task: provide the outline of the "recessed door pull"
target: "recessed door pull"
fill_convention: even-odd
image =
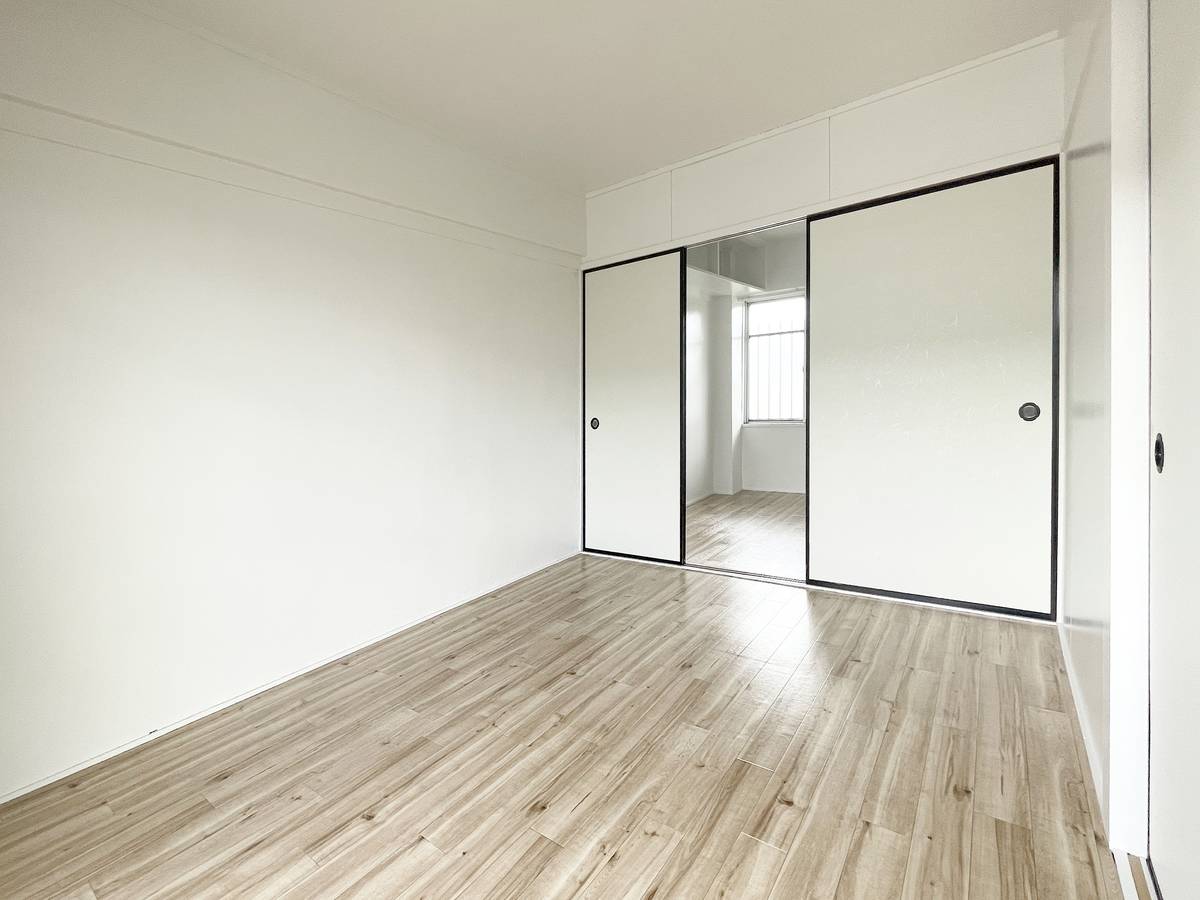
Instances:
[[[599,419],[594,417],[590,419],[590,425],[591,429],[596,430],[599,426]]]
[[[1040,417],[1041,412],[1040,408],[1036,403],[1030,402],[1026,402],[1019,407],[1018,413],[1021,419],[1030,423]]]
[[[1157,433],[1154,444],[1154,461],[1157,472],[1162,474],[1165,462],[1165,446],[1162,434]]]

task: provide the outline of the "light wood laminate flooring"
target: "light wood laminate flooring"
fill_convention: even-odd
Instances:
[[[0,897],[148,897],[715,898],[1109,898],[1120,897],[1113,859],[1103,841],[1054,628],[599,557],[578,556],[0,808]]]
[[[805,576],[806,530],[806,495],[801,493],[770,492],[744,490],[732,495],[713,494],[688,506],[685,511],[685,560],[691,564],[736,571],[802,580]]]

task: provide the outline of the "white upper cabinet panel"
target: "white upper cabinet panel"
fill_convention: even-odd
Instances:
[[[590,197],[587,201],[587,252],[589,258],[594,259],[670,241],[670,174],[665,173]]]
[[[1063,40],[1056,39],[979,60],[974,64],[830,112],[805,124],[737,143],[704,158],[676,163],[660,174],[591,197],[588,201],[588,261],[594,264],[769,225],[838,205],[1057,152],[1063,136]]]
[[[672,173],[672,238],[679,240],[690,236],[787,211],[828,199],[829,149],[828,120],[821,120],[676,169]]]
[[[1063,134],[1063,73],[1062,42],[1053,41],[992,61],[833,116],[830,123],[831,189],[834,197],[854,195],[875,188],[1060,142]]]

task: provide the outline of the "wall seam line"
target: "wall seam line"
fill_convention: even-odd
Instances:
[[[122,125],[0,91],[0,99],[33,109],[176,149],[198,154],[216,160],[278,177],[286,178],[299,183],[447,223],[467,228],[555,252],[579,257],[579,252],[559,246],[541,243],[530,238],[472,223],[387,199],[341,187],[237,157]],[[83,149],[94,149],[66,142],[54,141]],[[180,169],[157,166],[184,174],[192,174]],[[5,127],[4,129],[32,137],[37,136]],[[118,157],[132,161],[138,161],[127,157]]]

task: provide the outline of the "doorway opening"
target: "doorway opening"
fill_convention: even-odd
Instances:
[[[686,254],[687,300],[685,325],[686,419],[685,562],[691,565],[800,581],[804,580],[807,512],[805,447],[806,393],[806,221],[797,221],[687,248]]]

